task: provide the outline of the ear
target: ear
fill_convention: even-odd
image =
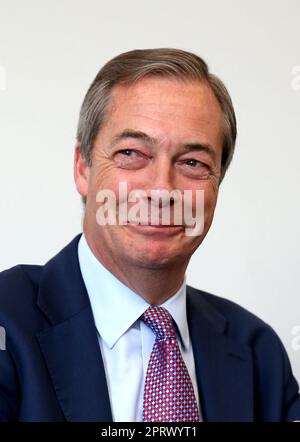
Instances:
[[[74,161],[74,178],[77,190],[81,196],[87,196],[88,191],[88,187],[90,168],[87,164],[85,159],[81,155],[78,143],[77,142],[75,146]]]

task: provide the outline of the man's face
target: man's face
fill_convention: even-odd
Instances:
[[[120,263],[151,268],[182,264],[187,264],[190,257],[203,240],[212,222],[218,192],[223,138],[221,109],[213,93],[205,83],[195,82],[181,82],[177,80],[153,77],[144,79],[130,85],[119,85],[114,88],[106,122],[96,137],[92,154],[92,167],[87,169],[85,191],[77,184],[79,192],[87,195],[84,229],[98,256],[109,260],[120,266]],[[197,189],[204,191],[204,230],[200,236],[186,236],[185,226],[156,227],[127,224],[102,226],[97,223],[96,214],[99,205],[95,198],[100,189],[112,189],[118,198],[119,182],[126,182],[128,190],[139,189],[146,192],[150,199],[151,190],[159,189],[184,191],[191,190],[194,204]]]

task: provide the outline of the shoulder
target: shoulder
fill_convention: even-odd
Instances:
[[[1,272],[0,273],[0,317],[2,322],[9,321],[9,318],[17,316],[25,316],[36,304],[39,282],[43,267],[38,265],[17,265]]]
[[[30,265],[20,264],[0,272],[0,281],[1,299],[4,294],[1,290],[9,290],[11,293],[20,288],[20,286],[24,288],[33,288],[38,286],[39,280],[43,266],[39,265]]]
[[[275,330],[263,320],[248,310],[236,303],[227,299],[190,287],[189,292],[198,311],[205,310],[209,312],[206,316],[214,328],[223,334],[231,342],[242,346],[250,352],[254,371],[257,378],[263,383],[263,379],[267,379],[275,384],[281,383],[282,386],[291,383],[293,391],[297,392],[298,386],[292,374],[291,366],[287,352],[281,340]],[[218,323],[222,323],[222,327],[218,327]]]
[[[233,340],[250,347],[254,350],[260,351],[267,347],[270,349],[282,350],[283,346],[282,342],[273,328],[261,318],[249,310],[234,302],[225,298],[191,287],[189,287],[190,294],[201,303],[201,307],[214,312],[214,321],[224,321],[224,333]]]
[[[230,342],[230,348],[244,348],[251,363],[251,371],[253,375],[253,388],[255,399],[260,415],[259,419],[264,421],[279,420],[291,421],[299,418],[300,408],[299,386],[294,376],[287,352],[280,338],[271,326],[250,311],[229,300],[188,286],[188,298],[192,308],[197,313],[193,313],[194,319],[197,314],[197,321],[208,321],[216,333],[209,335],[211,339],[219,340],[221,332],[224,345]],[[211,341],[210,346],[215,347]]]

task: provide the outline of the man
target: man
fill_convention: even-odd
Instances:
[[[6,350],[0,352],[0,420],[42,421],[287,421],[300,419],[300,395],[285,349],[274,331],[262,321],[238,305],[186,285],[185,272],[191,256],[202,242],[211,225],[220,185],[232,158],[236,135],[235,115],[228,92],[220,80],[209,72],[205,62],[194,54],[174,49],[133,50],[115,57],[101,69],[88,91],[81,109],[75,153],[74,172],[76,186],[85,203],[83,232],[44,266],[20,265],[3,272],[0,277],[0,323],[6,331]],[[198,201],[204,196],[201,228],[194,234],[187,234],[188,217],[178,222],[177,196],[190,192],[191,219],[196,214]],[[133,215],[134,199],[120,194],[120,183],[141,196],[139,210],[158,208],[158,222],[153,222],[148,212],[143,219]],[[169,199],[156,200],[151,191],[166,191],[173,196]],[[131,215],[120,223],[120,214],[125,202]],[[169,224],[163,222],[163,213],[168,207],[173,219]],[[102,196],[116,195],[115,206]]]

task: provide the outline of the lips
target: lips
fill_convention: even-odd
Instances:
[[[183,226],[173,225],[161,225],[163,224],[157,225],[146,224],[132,223],[127,223],[127,228],[131,230],[137,234],[148,236],[152,238],[166,238],[166,236],[173,236],[178,234],[183,231]]]
[[[182,225],[168,224],[150,224],[152,223],[147,224],[143,224],[135,222],[130,222],[130,221],[126,224],[137,226],[147,227],[160,228],[172,228],[170,227],[176,228],[183,227]]]

